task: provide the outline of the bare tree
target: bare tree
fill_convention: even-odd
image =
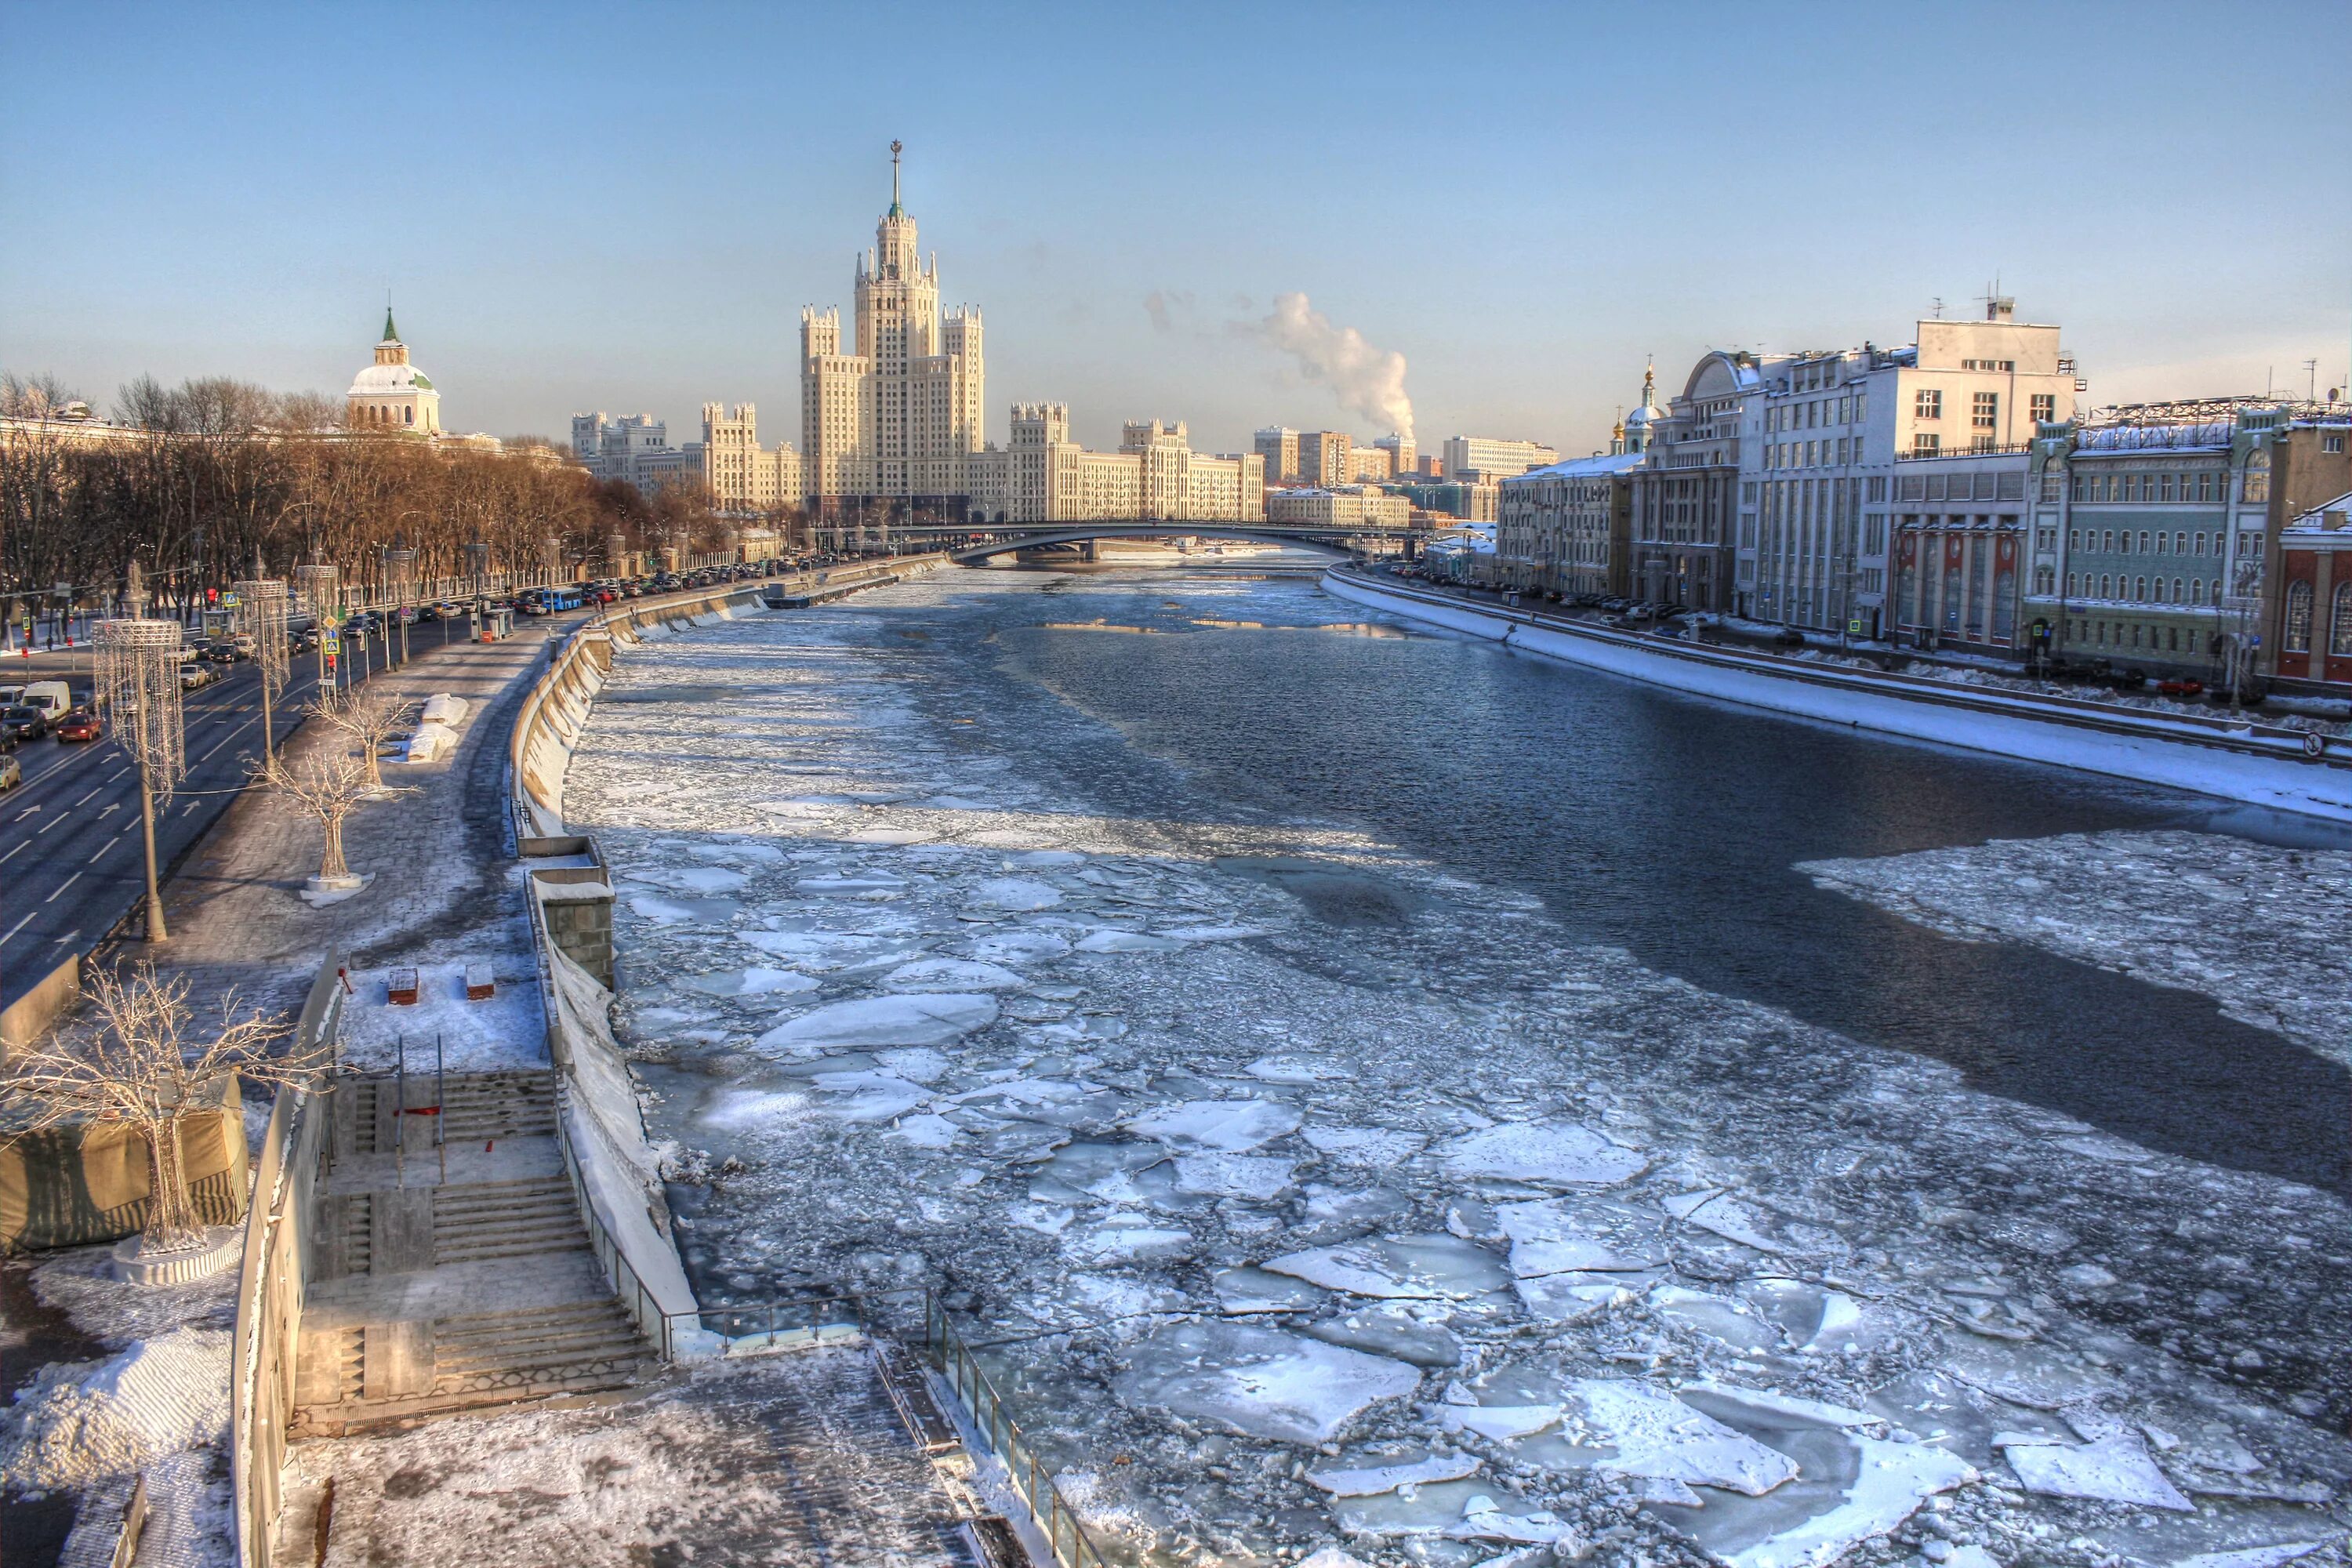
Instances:
[[[312,713],[357,746],[363,764],[367,791],[378,794],[385,790],[379,765],[380,749],[406,726],[417,705],[415,700],[378,690],[371,684],[325,692],[310,707]]]
[[[305,1083],[324,1062],[324,1047],[274,1056],[268,1048],[289,1031],[257,1010],[239,1018],[234,993],[223,999],[218,1030],[198,1029],[187,976],[160,981],[151,963],[140,963],[127,977],[101,969],[91,972],[88,994],[100,1026],[85,1035],[58,1036],[21,1055],[0,1089],[7,1103],[26,1112],[10,1142],[78,1122],[127,1121],[134,1125],[149,1142],[153,1195],[143,1234],[149,1249],[168,1250],[202,1241],[203,1230],[188,1186],[181,1139],[183,1119],[206,1109],[201,1095],[229,1072],[279,1088]]]
[[[331,749],[312,750],[298,760],[282,757],[257,769],[257,775],[270,790],[320,824],[324,839],[321,864],[312,884],[320,889],[352,888],[357,884],[344,856],[343,829],[349,816],[363,802],[385,793],[381,784],[371,784],[368,769],[358,756]]]

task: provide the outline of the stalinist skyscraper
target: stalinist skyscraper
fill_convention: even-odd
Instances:
[[[877,227],[876,247],[859,258],[856,270],[856,340],[853,353],[843,353],[838,310],[805,307],[802,314],[803,485],[812,514],[877,498],[959,511],[970,489],[967,458],[982,446],[984,386],[982,319],[978,310],[961,306],[941,318],[936,258],[926,267],[917,254],[917,226],[899,201],[899,142],[892,142],[893,200]]]

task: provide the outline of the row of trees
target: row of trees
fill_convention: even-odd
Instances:
[[[420,579],[466,573],[466,544],[486,543],[492,572],[544,568],[551,538],[563,563],[601,563],[607,536],[620,534],[634,550],[684,535],[693,549],[715,549],[723,527],[704,493],[681,486],[649,500],[623,482],[599,482],[531,437],[509,439],[501,451],[343,428],[340,404],[314,394],[282,395],[227,377],[192,380],[172,388],[145,377],[122,388],[109,424],[57,416],[79,400],[53,378],[0,375],[0,578],[8,591],[44,591],[66,582],[86,594],[109,591],[135,561],[163,603],[186,605],[205,590],[251,575],[285,575],[296,563],[334,563],[354,583],[380,582],[385,549],[414,548]]]

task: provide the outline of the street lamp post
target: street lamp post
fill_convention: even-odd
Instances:
[[[158,803],[168,805],[173,787],[185,772],[180,688],[177,674],[183,631],[176,623],[160,619],[122,618],[101,621],[97,629],[99,689],[105,693],[112,736],[138,767],[145,853],[146,941],[159,944],[168,937],[160,893],[155,824]]]

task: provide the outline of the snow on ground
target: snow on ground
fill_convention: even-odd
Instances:
[[[302,1562],[347,1568],[398,1563],[422,1568],[630,1568],[680,1563],[898,1564],[904,1568],[949,1568],[942,1498],[875,1377],[868,1351],[839,1347],[710,1365],[623,1402],[509,1410],[429,1424],[411,1431],[294,1445],[288,1458],[286,1539]],[[322,1491],[333,1484],[321,1525]]]
[[[1089,1526],[1151,1563],[1279,1563],[1340,1548],[1363,1563],[1484,1564],[1524,1549],[1766,1568],[1868,1561],[2182,1564],[2203,1554],[2336,1542],[2352,1451],[2323,1421],[2349,1410],[2343,1313],[2312,1260],[2352,1258],[2352,1217],[2333,1195],[2136,1149],[2050,1111],[1972,1092],[1944,1067],[1853,1043],[1568,940],[1530,899],[1423,864],[1346,826],[1248,817],[1166,778],[1152,811],[1133,806],[1159,764],[1121,756],[1123,812],[1104,809],[1057,752],[1115,743],[1082,714],[970,672],[993,659],[971,605],[1012,617],[1035,582],[955,574],[861,597],[855,610],[730,623],[622,659],[566,784],[623,889],[620,1026],[672,1169],[681,1244],[707,1301],[814,1290],[938,1288]],[[1185,595],[1250,599],[1223,618],[1297,623],[1317,602],[1275,591],[1186,584]],[[741,877],[684,893],[670,872],[698,864]]]
[[[1797,867],[1824,888],[1853,896],[1956,937],[2011,939],[2213,998],[2230,1016],[2284,1035],[2352,1066],[2352,973],[2344,962],[2347,933],[2352,933],[2352,851],[2278,847],[2217,834],[2158,830],[1994,842],[1880,858],[1808,862]]]
[[[0,1415],[0,1484],[12,1500],[62,1492],[73,1499],[78,1528],[66,1548],[68,1561],[106,1561],[134,1479],[143,1474],[148,1483],[152,1539],[138,1560],[175,1568],[213,1568],[234,1562],[227,1443],[230,1343],[234,1321],[236,1271],[168,1288],[132,1286],[111,1277],[110,1247],[92,1247],[51,1254],[31,1269],[31,1288],[42,1309],[61,1314],[73,1331],[109,1349],[103,1356],[44,1365]]]
[[[357,1070],[389,1071],[404,1051],[409,1071],[432,1071],[437,1037],[443,1067],[449,1071],[478,1071],[545,1063],[546,1031],[526,916],[519,910],[459,936],[438,938],[394,964],[352,971],[339,1035],[338,1052],[343,1066]],[[394,1005],[389,999],[388,981],[394,967],[416,969],[419,993],[415,1004]],[[496,988],[491,997],[475,1002],[467,999],[467,970],[473,964],[488,964]]]

